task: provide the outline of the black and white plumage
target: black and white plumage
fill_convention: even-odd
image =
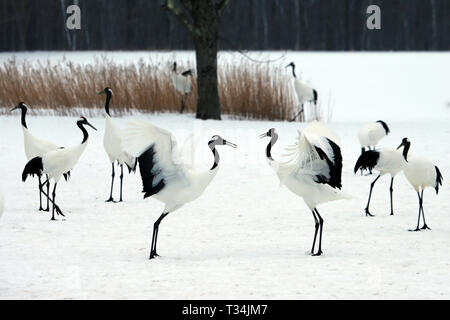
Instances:
[[[403,171],[404,171],[405,176],[417,193],[419,201],[419,211],[417,225],[416,229],[410,231],[417,231],[430,229],[427,225],[425,219],[423,205],[423,198],[424,190],[428,187],[433,187],[438,195],[439,189],[443,182],[443,177],[439,168],[428,159],[424,157],[415,157],[409,157],[408,162]],[[419,228],[421,212],[422,213],[423,223],[422,228]]]
[[[272,148],[278,139],[278,135],[275,129],[271,129],[266,133],[261,135],[260,138],[270,137],[271,140],[266,149],[266,156],[268,163],[278,176],[281,184],[286,186],[290,191],[303,198],[305,202],[312,212],[315,222],[315,231],[311,255],[318,256],[322,254],[322,240],[323,220],[317,209],[318,205],[326,202],[343,199],[348,199],[351,197],[341,191],[342,185],[341,181],[342,173],[342,158],[339,139],[331,130],[319,122],[313,121],[302,131],[300,131],[296,144],[288,148],[288,161],[280,162],[274,160],[271,153]],[[317,235],[320,229],[319,245],[316,254],[314,251]]]
[[[40,177],[44,174],[48,175],[48,180],[54,180],[54,186],[52,195],[52,199],[50,199],[50,195],[42,191],[49,201],[53,203],[52,212],[52,220],[55,220],[55,209],[57,214],[64,216],[59,207],[57,206],[55,201],[56,197],[56,190],[57,184],[61,177],[67,172],[71,171],[78,161],[85,149],[88,143],[89,134],[84,127],[86,125],[91,127],[95,130],[98,130],[88,122],[86,118],[82,117],[77,121],[77,125],[83,133],[83,139],[81,144],[67,148],[55,150],[48,152],[42,156],[35,157],[28,162],[23,170],[22,177],[24,183],[29,175],[33,176],[36,175]]]
[[[135,172],[136,168],[137,159],[125,152],[122,148],[121,143],[123,134],[122,130],[111,117],[110,112],[110,102],[114,92],[108,87],[98,93],[106,95],[105,110],[106,113],[104,141],[104,147],[111,163],[112,173],[110,195],[106,202],[115,202],[113,198],[113,189],[115,173],[114,164],[116,160],[121,169],[120,180],[120,195],[119,202],[123,201],[122,191],[123,187],[123,167],[124,163],[128,167],[129,173]]]
[[[122,143],[124,150],[138,159],[139,169],[141,175],[143,186],[144,199],[152,196],[165,204],[164,210],[159,219],[157,219],[154,225],[150,255],[150,260],[158,256],[156,249],[157,240],[160,223],[166,216],[182,207],[183,205],[196,199],[201,195],[218,172],[220,158],[215,146],[224,145],[228,145],[236,148],[236,145],[225,140],[219,136],[213,136],[208,145],[214,156],[214,163],[210,170],[201,172],[197,172],[189,168],[180,162],[177,157],[178,154],[175,140],[171,133],[146,122],[135,119],[129,123],[124,132]]]
[[[172,70],[172,74],[171,76],[173,85],[177,92],[179,92],[182,96],[180,113],[183,113],[185,108],[185,101],[189,95],[190,94],[192,93],[192,70],[190,69],[179,74],[177,72],[177,64],[178,63],[174,62]]]
[[[354,169],[355,174],[359,169],[368,170],[375,170],[379,171],[379,175],[377,177],[371,184],[368,201],[365,211],[366,216],[373,216],[369,209],[373,188],[375,184],[381,176],[388,174],[391,176],[390,193],[390,199],[391,211],[390,215],[394,215],[393,208],[393,185],[395,176],[403,170],[407,163],[408,159],[408,154],[410,147],[410,143],[409,139],[405,138],[397,149],[393,149],[385,148],[378,151],[376,150],[371,150],[365,151],[361,154],[356,163]],[[403,151],[398,150],[403,147]]]
[[[365,152],[367,147],[368,150],[375,150],[376,147],[381,139],[388,135],[389,135],[390,131],[389,127],[384,121],[380,120],[374,122],[368,123],[361,127],[358,132],[358,136],[361,147],[361,154]]]
[[[294,62],[292,62],[286,67],[292,67],[292,74],[294,81],[294,86],[298,101],[300,105],[300,112],[290,121],[295,121],[300,114],[304,120],[304,103],[313,103],[316,107],[318,100],[318,93],[315,89],[308,86],[301,81],[297,76],[295,72],[296,67]]]
[[[19,102],[17,106],[10,110],[13,111],[19,109],[21,110],[21,123],[24,139],[24,148],[26,157],[28,161],[36,157],[41,157],[45,154],[51,151],[61,149],[60,147],[50,142],[36,137],[32,135],[27,126],[26,119],[26,115],[28,110],[28,106],[23,102]],[[42,203],[41,178],[39,175],[39,199],[40,204],[39,211],[49,211],[49,202],[47,198],[47,208],[43,210]],[[64,175],[67,180],[70,176],[70,172],[68,172]],[[50,184],[48,181],[47,186],[47,195],[49,192]]]

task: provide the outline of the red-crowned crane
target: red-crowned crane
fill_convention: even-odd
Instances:
[[[50,195],[43,192],[53,205],[52,210],[52,216],[51,220],[55,220],[54,214],[56,209],[57,214],[64,216],[60,209],[55,203],[57,184],[63,174],[73,169],[86,147],[88,143],[89,134],[88,133],[84,126],[89,126],[95,130],[98,130],[89,123],[85,117],[81,117],[81,119],[77,121],[77,125],[83,133],[83,138],[81,144],[67,148],[50,151],[42,156],[36,157],[29,161],[24,168],[22,175],[22,179],[24,183],[29,175],[37,175],[40,177],[45,173],[49,178],[54,180],[54,186],[52,195],[52,199],[50,199]]]
[[[23,102],[19,102],[17,106],[10,110],[13,111],[19,109],[21,110],[21,122],[24,139],[24,148],[26,157],[28,161],[36,157],[41,157],[50,151],[61,149],[61,148],[54,144],[45,140],[37,138],[31,134],[27,126],[26,119],[26,114],[29,107]],[[39,211],[49,211],[49,201],[47,197],[47,209],[42,209],[42,201],[41,182],[41,178],[39,175],[39,196],[40,204]],[[66,180],[70,177],[70,172],[66,172],[64,176]],[[47,195],[49,192],[50,184],[48,181],[47,186]]]
[[[174,62],[171,76],[173,85],[177,92],[179,92],[182,96],[180,113],[183,113],[185,108],[185,102],[188,96],[188,95],[192,93],[192,70],[190,69],[179,74],[177,72],[177,64],[178,63]]]
[[[127,153],[122,149],[121,144],[123,133],[121,129],[110,116],[110,102],[114,92],[108,87],[98,93],[106,95],[105,109],[106,115],[105,131],[104,138],[104,147],[112,166],[112,173],[110,193],[109,199],[105,202],[115,202],[113,198],[113,187],[115,174],[114,165],[116,160],[121,170],[120,179],[120,195],[119,202],[123,201],[122,195],[123,181],[123,165],[126,164],[130,173],[136,169],[136,159]]]
[[[296,116],[291,120],[291,122],[295,121],[301,114],[304,120],[304,104],[308,102],[313,103],[317,107],[318,98],[318,94],[316,90],[308,86],[302,82],[297,77],[295,70],[296,67],[294,62],[292,62],[285,68],[292,67],[292,73],[294,81],[294,86],[299,104],[300,104],[300,110]]]
[[[275,129],[271,129],[266,133],[262,134],[260,138],[270,137],[271,139],[266,149],[266,157],[269,165],[274,170],[282,185],[284,185],[292,192],[301,197],[312,212],[315,222],[315,233],[311,253],[314,257],[322,255],[322,234],[324,221],[316,208],[319,204],[342,199],[348,199],[351,197],[341,191],[342,161],[341,150],[339,146],[339,138],[329,129],[319,122],[313,121],[302,131],[299,130],[298,138],[295,144],[287,149],[290,158],[286,161],[280,162],[274,160],[271,153],[272,148],[278,140],[278,135]],[[314,253],[317,235],[320,229],[320,233],[318,251]]]
[[[390,203],[391,211],[390,215],[394,215],[393,208],[393,185],[395,176],[403,170],[407,163],[408,159],[408,154],[410,147],[410,139],[404,138],[398,148],[396,149],[385,148],[378,151],[376,150],[369,150],[362,153],[358,159],[354,168],[355,175],[359,169],[370,170],[374,169],[380,172],[377,177],[371,184],[368,201],[365,211],[366,216],[373,216],[369,209],[373,188],[375,184],[381,176],[388,174],[391,176],[390,193]],[[403,151],[398,150],[403,147]]]
[[[376,147],[380,140],[389,134],[390,130],[387,124],[384,121],[380,120],[379,121],[368,123],[361,127],[358,132],[358,137],[360,142],[361,148],[361,154],[365,152],[367,147],[368,150],[375,150]],[[373,172],[370,170],[370,175]],[[362,169],[361,172],[362,175]]]
[[[226,145],[236,148],[235,144],[229,142],[217,135],[212,137],[208,144],[214,156],[214,162],[212,166],[209,170],[198,172],[191,169],[180,163],[176,158],[176,141],[170,132],[143,121],[137,120],[132,120],[124,131],[124,136],[122,142],[125,151],[136,157],[138,160],[140,173],[142,179],[143,187],[144,199],[152,196],[165,204],[164,211],[154,224],[152,240],[149,259],[152,259],[158,256],[156,249],[159,227],[162,220],[168,215],[179,209],[185,204],[194,200],[201,196],[204,191],[218,172],[220,156],[215,146]]]
[[[406,177],[409,182],[417,193],[419,201],[419,209],[418,220],[416,229],[409,231],[418,231],[423,230],[430,229],[427,225],[425,219],[423,205],[423,198],[424,190],[428,187],[433,187],[438,195],[439,191],[439,187],[441,186],[443,181],[443,177],[438,167],[433,164],[429,159],[422,157],[415,157],[409,157],[408,162],[403,170]],[[421,214],[422,212],[423,224],[422,228],[419,228]]]

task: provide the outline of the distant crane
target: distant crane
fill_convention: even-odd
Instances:
[[[369,150],[375,150],[375,148],[381,139],[390,134],[390,130],[387,124],[384,121],[380,120],[379,121],[368,123],[361,127],[358,133],[358,137],[360,142],[361,148],[361,154],[364,153],[366,148]],[[369,173],[372,174],[371,168]],[[362,175],[363,170],[361,170]]]
[[[18,109],[21,109],[21,120],[22,128],[24,139],[24,144],[25,154],[28,161],[36,157],[41,157],[45,154],[50,151],[61,149],[61,148],[54,144],[45,140],[37,138],[32,135],[28,129],[26,122],[26,114],[29,107],[23,102],[19,102],[17,106],[11,109],[11,112]],[[49,202],[47,197],[47,209],[44,210],[42,207],[42,201],[41,182],[41,178],[39,175],[39,196],[40,204],[39,211],[49,211]],[[70,177],[70,172],[66,172],[64,176],[66,180]],[[48,181],[47,185],[47,195],[49,192],[50,184]]]
[[[24,183],[29,175],[36,175],[40,177],[45,173],[49,178],[45,183],[49,182],[50,178],[54,180],[54,186],[52,195],[52,199],[50,199],[50,195],[42,191],[47,198],[53,204],[52,211],[52,216],[51,220],[55,220],[55,209],[57,214],[64,216],[60,209],[56,204],[55,200],[56,196],[56,188],[58,182],[65,172],[69,172],[75,166],[86,147],[88,143],[89,134],[83,125],[87,125],[96,130],[98,130],[89,123],[85,117],[81,117],[81,119],[77,121],[77,125],[83,133],[83,139],[81,144],[63,149],[54,150],[49,152],[42,156],[35,157],[26,164],[22,174],[22,179]]]
[[[308,102],[312,103],[317,106],[318,99],[318,95],[317,90],[314,89],[301,82],[297,77],[295,71],[296,66],[294,62],[292,62],[285,68],[292,67],[292,73],[294,80],[294,86],[299,104],[300,104],[300,110],[296,116],[291,120],[291,122],[295,121],[300,115],[303,120],[304,118],[304,104]]]
[[[159,226],[161,222],[168,214],[172,213],[182,207],[183,205],[196,199],[201,195],[218,172],[220,156],[215,146],[226,145],[236,148],[235,144],[231,143],[216,135],[212,137],[208,144],[214,156],[214,163],[210,170],[201,172],[196,172],[188,168],[179,162],[176,158],[176,141],[170,132],[143,121],[135,120],[130,122],[128,127],[124,131],[124,136],[122,142],[124,150],[138,159],[139,167],[143,185],[144,199],[151,196],[165,203],[165,208],[162,214],[154,224],[151,248],[150,253],[150,260],[158,256],[156,249]]]
[[[114,92],[108,87],[98,93],[106,95],[105,109],[106,115],[106,120],[104,140],[104,147],[112,165],[112,175],[110,193],[110,198],[105,202],[115,202],[113,198],[113,188],[115,173],[114,166],[114,162],[118,162],[121,170],[120,179],[120,197],[119,202],[123,201],[122,197],[123,179],[123,164],[126,164],[130,173],[135,171],[137,159],[128,154],[122,149],[121,144],[123,132],[111,117],[110,112],[110,102]]]
[[[434,165],[431,161],[426,158],[422,157],[410,157],[406,166],[404,169],[404,173],[406,177],[409,182],[413,187],[418,194],[419,202],[419,210],[417,226],[415,230],[409,230],[412,231],[418,231],[423,230],[430,229],[427,225],[425,219],[423,207],[423,196],[424,190],[428,187],[432,187],[436,190],[436,194],[440,193],[439,192],[439,187],[442,185],[443,179],[442,175],[438,167]],[[420,220],[421,212],[423,219],[423,227],[419,229]]]
[[[185,101],[189,95],[190,94],[192,93],[192,70],[190,69],[179,74],[177,72],[177,64],[178,63],[174,62],[172,70],[172,82],[174,87],[182,96],[180,113],[183,113],[185,108]]]
[[[371,184],[368,201],[367,205],[365,209],[366,216],[374,216],[370,213],[369,208],[370,202],[374,185],[380,177],[386,174],[390,174],[391,178],[390,191],[390,199],[391,211],[390,215],[394,215],[393,208],[393,185],[395,176],[403,170],[407,163],[408,159],[408,154],[410,147],[410,139],[404,138],[397,150],[388,148],[381,149],[380,151],[372,150],[364,151],[358,159],[354,168],[355,175],[359,169],[369,170],[374,169],[380,172],[377,177]],[[398,150],[403,147],[403,152]]]
[[[262,134],[260,138],[270,137],[271,139],[266,149],[266,156],[269,166],[274,170],[282,185],[284,185],[293,193],[303,198],[306,204],[312,212],[315,222],[315,231],[311,254],[314,256],[319,256],[323,254],[322,249],[322,234],[324,221],[317,209],[317,205],[331,201],[351,198],[340,190],[342,187],[341,181],[342,171],[342,159],[341,150],[339,146],[339,138],[329,129],[319,122],[313,121],[302,131],[299,130],[299,135],[296,143],[287,149],[290,157],[288,161],[282,162],[275,161],[272,156],[271,151],[278,139],[278,135],[275,129],[271,129],[266,133]],[[317,235],[320,229],[320,233],[318,251],[314,253]]]

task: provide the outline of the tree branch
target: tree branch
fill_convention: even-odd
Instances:
[[[180,6],[176,4],[175,0],[167,0],[161,7],[164,9],[168,10],[170,12],[182,22],[182,23],[193,36],[198,36],[200,35],[200,31],[196,28],[189,18]],[[183,1],[187,3],[182,3],[185,7],[190,4],[190,1]]]
[[[230,0],[221,0],[216,4],[216,8],[218,16],[221,17],[223,13],[223,12],[229,4]]]

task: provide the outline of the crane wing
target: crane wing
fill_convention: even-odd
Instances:
[[[340,148],[338,144],[340,138],[329,129],[319,122],[311,122],[303,132],[299,131],[299,135],[296,144],[287,148],[287,152],[284,156],[289,158],[281,164],[282,170],[285,174],[290,174],[298,177],[309,176],[317,183],[327,184],[334,188],[341,189],[342,185],[341,181],[342,175],[342,156]]]
[[[137,158],[143,183],[143,191],[145,194],[144,199],[159,192],[165,186],[172,183],[181,184],[185,186],[189,186],[189,181],[184,167],[176,156],[179,152],[176,152],[176,141],[170,132],[143,121],[135,119],[128,123],[127,127],[123,130],[122,145],[123,150],[129,154]]]

